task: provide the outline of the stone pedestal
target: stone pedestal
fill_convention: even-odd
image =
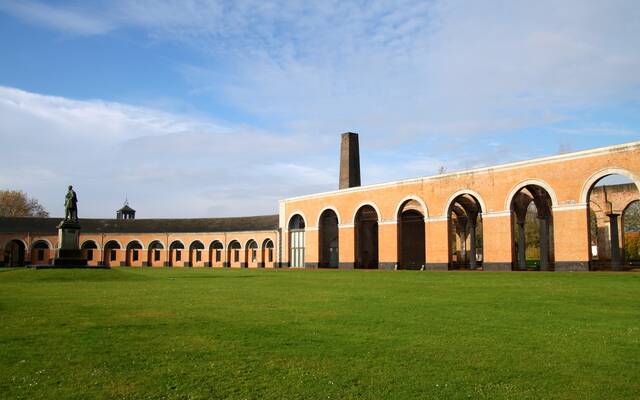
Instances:
[[[87,266],[87,260],[83,256],[79,244],[80,226],[78,222],[66,220],[58,224],[58,239],[59,247],[56,251],[56,256],[54,260],[54,265],[71,267],[78,266]]]

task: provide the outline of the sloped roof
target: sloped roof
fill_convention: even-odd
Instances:
[[[83,233],[159,233],[163,232],[186,233],[231,232],[276,230],[278,226],[278,215],[220,218],[178,219],[136,219],[128,220],[106,219],[80,219],[79,222]],[[63,220],[59,218],[11,217],[13,218],[0,218],[0,233],[6,233],[27,232],[43,234],[57,234],[57,225]]]
[[[119,212],[135,212],[135,210],[131,208],[128,204],[125,204],[123,207],[116,211]]]

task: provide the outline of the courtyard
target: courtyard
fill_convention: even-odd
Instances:
[[[109,270],[56,270],[0,269],[0,397],[20,399],[68,398],[179,399],[292,399],[299,398],[352,399],[463,398],[514,399],[638,398],[640,394],[640,275],[631,273],[495,273],[455,272],[149,268],[122,268]]]

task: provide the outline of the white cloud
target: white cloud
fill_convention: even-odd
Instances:
[[[345,1],[300,2],[251,0],[234,2],[196,0],[122,0],[106,3],[86,3],[85,8],[56,7],[26,2],[24,8],[45,10],[51,25],[74,30],[65,13],[108,22],[113,29],[131,26],[144,29],[154,42],[177,41],[210,56],[198,65],[184,67],[183,72],[197,94],[208,93],[245,112],[283,122],[286,129],[313,134],[332,134],[347,129],[365,132],[383,145],[406,142],[436,134],[463,136],[505,132],[575,119],[580,112],[611,103],[632,101],[640,99],[640,23],[640,9],[634,0],[599,1],[595,0],[469,2],[458,0],[425,2],[416,0],[367,2]],[[12,2],[5,9],[16,9],[18,3]]]
[[[42,200],[53,215],[61,213],[59,194],[67,184],[73,183],[81,197],[81,213],[86,216],[110,216],[127,194],[135,207],[136,199],[145,207],[139,209],[140,217],[214,216],[271,213],[276,212],[278,198],[332,187],[333,183],[325,171],[324,161],[318,162],[314,152],[322,152],[323,146],[303,135],[286,136],[186,115],[179,115],[119,103],[99,101],[81,101],[32,93],[0,86],[0,148],[5,149],[0,172],[2,187],[22,189]],[[294,164],[305,160],[307,154],[310,163]]]
[[[0,10],[31,23],[34,24],[56,29],[70,33],[84,35],[94,35],[107,33],[113,29],[113,24],[105,18],[93,15],[77,8],[53,6],[37,2],[29,1],[6,0],[0,3]]]
[[[54,214],[59,200],[47,198],[72,180],[85,184],[91,214],[105,216],[104,203],[115,209],[127,192],[135,205],[136,194],[145,206],[140,215],[154,216],[221,215],[274,212],[277,198],[335,188],[337,173],[337,133],[347,130],[363,133],[363,183],[430,174],[443,165],[452,170],[529,157],[541,149],[542,136],[523,139],[527,146],[504,144],[527,128],[542,128],[565,137],[547,147],[562,144],[561,150],[583,146],[574,144],[579,137],[632,136],[637,128],[597,121],[559,126],[594,110],[611,109],[640,100],[640,6],[629,0],[603,2],[594,0],[479,2],[445,1],[359,2],[330,0],[321,2],[164,0],[117,1],[105,3],[76,3],[75,7],[8,1],[0,9],[25,20],[68,32],[93,35],[131,27],[156,45],[173,41],[199,51],[201,64],[183,66],[181,72],[197,96],[210,95],[223,104],[279,127],[281,132],[114,102],[82,101],[33,94],[7,88],[0,90],[1,145],[14,150],[0,169],[4,185],[25,185],[45,198]]]
[[[149,6],[147,2],[123,3],[118,8],[121,22],[141,25],[159,40],[178,40],[211,55],[211,63],[184,68],[183,72],[198,93],[206,91],[250,113],[284,121],[291,130],[316,134],[334,133],[346,129],[364,132],[385,147],[389,142],[402,143],[438,134],[466,137],[548,125],[577,118],[580,112],[604,105],[634,101],[640,99],[640,52],[640,9],[634,1],[565,1],[472,3],[458,1],[409,2],[380,2],[364,5],[354,2],[319,2],[292,5],[286,2],[243,2],[221,7],[215,2],[186,2],[187,6],[177,9],[172,2],[163,2],[150,14],[141,12]],[[221,73],[220,64],[232,67]]]

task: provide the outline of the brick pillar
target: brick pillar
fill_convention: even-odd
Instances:
[[[431,220],[426,223],[426,234],[425,236],[426,244],[425,248],[426,252],[426,261],[425,268],[428,270],[447,270],[449,261],[448,248],[448,221],[445,219],[439,219],[435,220]]]
[[[346,226],[339,226],[339,269],[353,269],[355,262],[355,247],[354,238],[355,240],[354,225],[348,225]]]
[[[398,223],[381,223],[378,227],[378,269],[394,270],[397,265],[398,261]]]
[[[550,265],[549,261],[550,257],[549,233],[548,216],[541,216],[543,217],[538,217],[539,225],[540,254],[540,271],[546,271],[550,270]]]
[[[317,228],[313,229],[305,229],[305,253],[304,268],[318,268],[319,248],[319,232]]]
[[[513,244],[511,225],[511,217],[510,213],[488,216],[483,217],[483,224],[484,258],[483,269],[486,271],[510,271],[512,268],[512,242]]]
[[[583,208],[559,211],[553,210],[554,247],[555,251],[555,271],[589,271],[589,235],[588,212],[586,206]]]

